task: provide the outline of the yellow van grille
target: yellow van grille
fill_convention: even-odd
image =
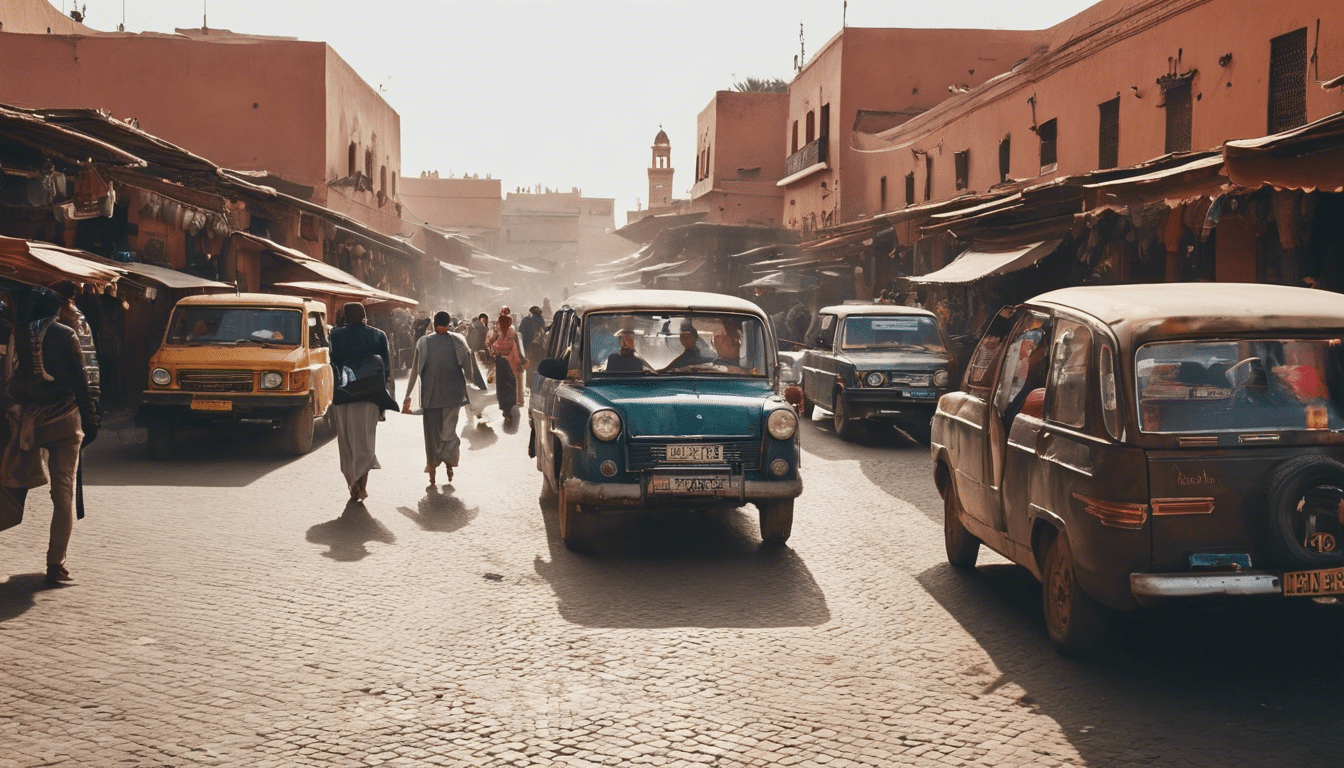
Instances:
[[[249,370],[180,370],[178,376],[179,388],[184,391],[207,392],[253,392],[253,372]]]

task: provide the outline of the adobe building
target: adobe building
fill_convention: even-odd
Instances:
[[[776,226],[781,224],[783,190],[775,183],[785,176],[785,140],[778,128],[787,122],[789,98],[787,93],[719,91],[698,116],[695,184],[692,188],[690,210],[707,212],[705,221],[719,223]]]
[[[481,249],[490,253],[498,253],[502,226],[502,214],[503,200],[500,180],[487,178],[441,178],[435,173],[402,178],[399,193],[403,207],[403,216],[408,222],[428,224],[438,229],[455,231],[467,237]]]
[[[876,182],[864,155],[850,144],[856,123],[872,132],[874,124],[891,128],[937,105],[956,92],[973,88],[1008,70],[1047,41],[1045,32],[957,29],[846,28],[834,36],[804,67],[788,87],[788,112],[783,126],[785,163],[784,175],[775,182],[782,191],[782,224],[806,232],[852,220],[863,211],[863,191]]]
[[[902,124],[858,139],[872,151],[864,156],[865,173],[848,181],[853,215],[863,216],[987,190],[1016,181],[1034,184],[1103,169],[1131,166],[1168,154],[1216,148],[1228,140],[1274,134],[1344,110],[1344,89],[1323,87],[1344,73],[1344,5],[1335,0],[1300,0],[1290,3],[1266,3],[1255,0],[1172,0],[1139,4],[1122,0],[1106,0],[1048,30],[1048,45],[1004,76],[953,97]]]
[[[614,198],[587,198],[575,188],[568,192],[548,191],[538,192],[509,192],[504,199],[502,214],[502,233],[498,255],[512,262],[572,279],[588,268],[613,256],[629,253],[629,245],[608,234],[614,227]]]
[[[400,124],[398,115],[327,43],[237,34],[214,29],[178,30],[176,34],[100,33],[78,24],[63,25],[46,0],[0,0],[0,72],[0,103],[39,109],[98,108],[229,169],[269,173],[309,194],[300,195],[390,235],[403,232],[398,189],[400,170]]]

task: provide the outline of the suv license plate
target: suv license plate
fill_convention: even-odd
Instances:
[[[669,495],[720,495],[727,489],[727,477],[722,475],[671,476],[667,475],[653,475],[650,480],[650,490],[652,494]]]
[[[722,463],[724,454],[724,446],[720,444],[669,444],[666,450],[666,458],[667,462],[688,463]]]
[[[1344,568],[1284,573],[1282,578],[1283,592],[1284,596],[1313,596],[1339,594],[1344,594]]]
[[[231,411],[233,403],[228,400],[193,397],[190,408],[193,410],[218,411]]]

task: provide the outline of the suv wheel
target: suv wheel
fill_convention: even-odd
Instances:
[[[948,561],[955,568],[965,570],[973,569],[976,563],[981,542],[977,537],[970,533],[960,519],[961,507],[954,484],[949,477],[947,492],[945,497],[944,528],[945,548]]]
[[[790,536],[793,521],[794,499],[755,502],[759,512],[760,529],[763,541],[768,544],[781,545],[785,543]]]
[[[1083,591],[1076,577],[1075,565],[1067,537],[1061,532],[1051,542],[1045,558],[1042,583],[1044,616],[1050,642],[1061,655],[1068,656],[1081,655],[1095,649],[1099,643],[1107,618],[1106,609]]]
[[[857,425],[847,412],[842,393],[837,392],[832,405],[833,425],[834,430],[838,437],[847,442],[854,440],[857,429]]]
[[[562,478],[559,483],[557,507],[558,505],[560,535],[567,548],[580,552],[590,551],[597,538],[598,514],[596,510],[585,508],[579,504],[572,502]]]
[[[284,447],[287,452],[297,455],[302,455],[310,452],[313,445],[315,426],[313,402],[310,398],[301,409],[287,417],[284,423],[282,438]]]

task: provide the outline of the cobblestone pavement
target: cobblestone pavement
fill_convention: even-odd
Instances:
[[[371,766],[472,765],[945,766],[1288,766],[1340,763],[1340,626],[1332,606],[1216,605],[1156,613],[1124,623],[1104,657],[1084,664],[1061,659],[1049,648],[1040,622],[1039,589],[1025,572],[989,555],[971,576],[953,573],[943,560],[938,500],[925,451],[897,437],[846,446],[819,421],[805,425],[805,488],[789,549],[761,550],[753,511],[609,517],[598,557],[576,556],[559,544],[554,511],[538,505],[539,478],[525,454],[526,431],[466,429],[463,467],[452,488],[424,489],[418,419],[391,415],[378,434],[383,469],[373,474],[367,508],[346,506],[333,441],[296,461],[241,440],[184,445],[179,461],[151,464],[139,445],[106,434],[88,460],[90,516],[77,525],[70,566],[79,583],[55,590],[39,587],[48,503],[35,495],[28,522],[0,537],[0,766]]]

